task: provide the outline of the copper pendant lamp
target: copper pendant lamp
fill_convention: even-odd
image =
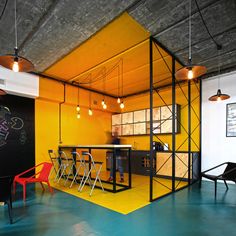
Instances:
[[[189,0],[189,53],[188,64],[184,67],[178,70],[175,74],[176,79],[182,80],[183,79],[194,79],[206,73],[206,71],[207,71],[205,66],[195,65],[192,64],[191,47],[191,0]]]
[[[34,66],[32,63],[32,62],[25,58],[18,55],[17,36],[17,27],[16,16],[17,6],[16,1],[18,0],[15,0],[15,9],[14,13],[15,17],[15,43],[14,54],[8,54],[0,56],[0,65],[15,72],[27,72],[32,71],[34,70]]]
[[[4,90],[0,89],[0,96],[6,95],[6,92]]]
[[[222,94],[220,87],[220,63],[221,65],[220,60],[220,56],[219,52],[222,48],[222,46],[221,45],[217,45],[218,55],[218,89],[216,94],[211,96],[208,100],[211,101],[222,101],[230,98],[231,97],[227,94]]]
[[[226,94],[222,94],[220,89],[218,89],[217,92],[218,93],[214,95],[209,98],[209,101],[220,101],[225,100],[230,98],[230,96]]]

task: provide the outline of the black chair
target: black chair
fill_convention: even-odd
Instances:
[[[2,176],[4,177],[0,177],[0,202],[3,202],[7,204],[8,206],[8,212],[11,225],[13,223],[12,218],[12,186],[13,178],[9,176]]]
[[[212,168],[201,173],[201,178],[202,180],[202,177],[209,179],[215,182],[215,196],[216,198],[217,188],[217,180],[223,180],[226,186],[226,187],[228,191],[228,186],[226,182],[227,181],[232,181],[236,183],[236,163],[228,162],[226,162]],[[207,172],[211,171],[224,165],[225,165],[226,165],[226,167],[223,173],[219,175],[216,176],[216,175],[207,174]],[[200,179],[200,181],[201,184],[201,181]]]

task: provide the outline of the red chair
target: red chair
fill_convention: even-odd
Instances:
[[[44,191],[45,189],[42,183],[47,183],[48,186],[51,193],[53,193],[53,190],[50,185],[49,181],[49,177],[52,166],[53,167],[52,163],[44,162],[43,162],[15,176],[13,184],[14,194],[16,191],[16,183],[18,183],[22,185],[23,187],[23,199],[25,202],[26,198],[26,185],[29,183],[34,183],[39,182],[41,185]],[[33,171],[36,173],[28,177],[24,177],[24,175],[26,175]],[[39,172],[38,170],[39,168]]]

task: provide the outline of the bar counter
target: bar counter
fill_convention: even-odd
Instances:
[[[69,149],[73,152],[75,152],[77,148],[78,149],[88,149],[89,154],[94,149],[99,149],[112,150],[113,154],[113,173],[116,173],[116,154],[117,150],[123,151],[127,151],[128,165],[128,185],[116,183],[116,175],[114,174],[113,178],[113,182],[110,182],[102,180],[102,182],[109,183],[113,185],[113,186],[112,190],[107,188],[103,188],[106,190],[114,193],[126,190],[131,188],[132,184],[131,171],[131,151],[132,145],[119,145],[115,144],[87,145],[82,145],[78,144],[78,145],[58,145],[59,151]],[[73,153],[73,158],[77,158],[76,157]],[[119,189],[117,189],[117,186],[119,186]],[[96,157],[93,158],[96,160]],[[96,187],[100,188],[97,186],[96,186]]]

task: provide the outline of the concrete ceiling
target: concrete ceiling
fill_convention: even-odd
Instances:
[[[81,0],[17,0],[17,17],[19,54],[27,58],[33,62],[37,72],[41,73],[91,37],[125,11],[147,30],[163,45],[178,58],[183,64],[187,64],[188,54],[188,0]],[[236,70],[236,0],[197,0],[203,17],[211,34],[217,43],[223,46],[220,52],[221,70]],[[216,46],[206,30],[201,19],[194,0],[192,0],[192,53],[193,63],[206,65],[209,74],[216,73],[218,69],[217,58],[217,51]],[[3,54],[13,53],[13,49],[15,45],[14,38],[14,0],[2,0],[0,3],[0,15],[4,8],[5,1],[7,1],[6,9],[0,20],[0,53]],[[110,36],[115,40],[115,35]]]

